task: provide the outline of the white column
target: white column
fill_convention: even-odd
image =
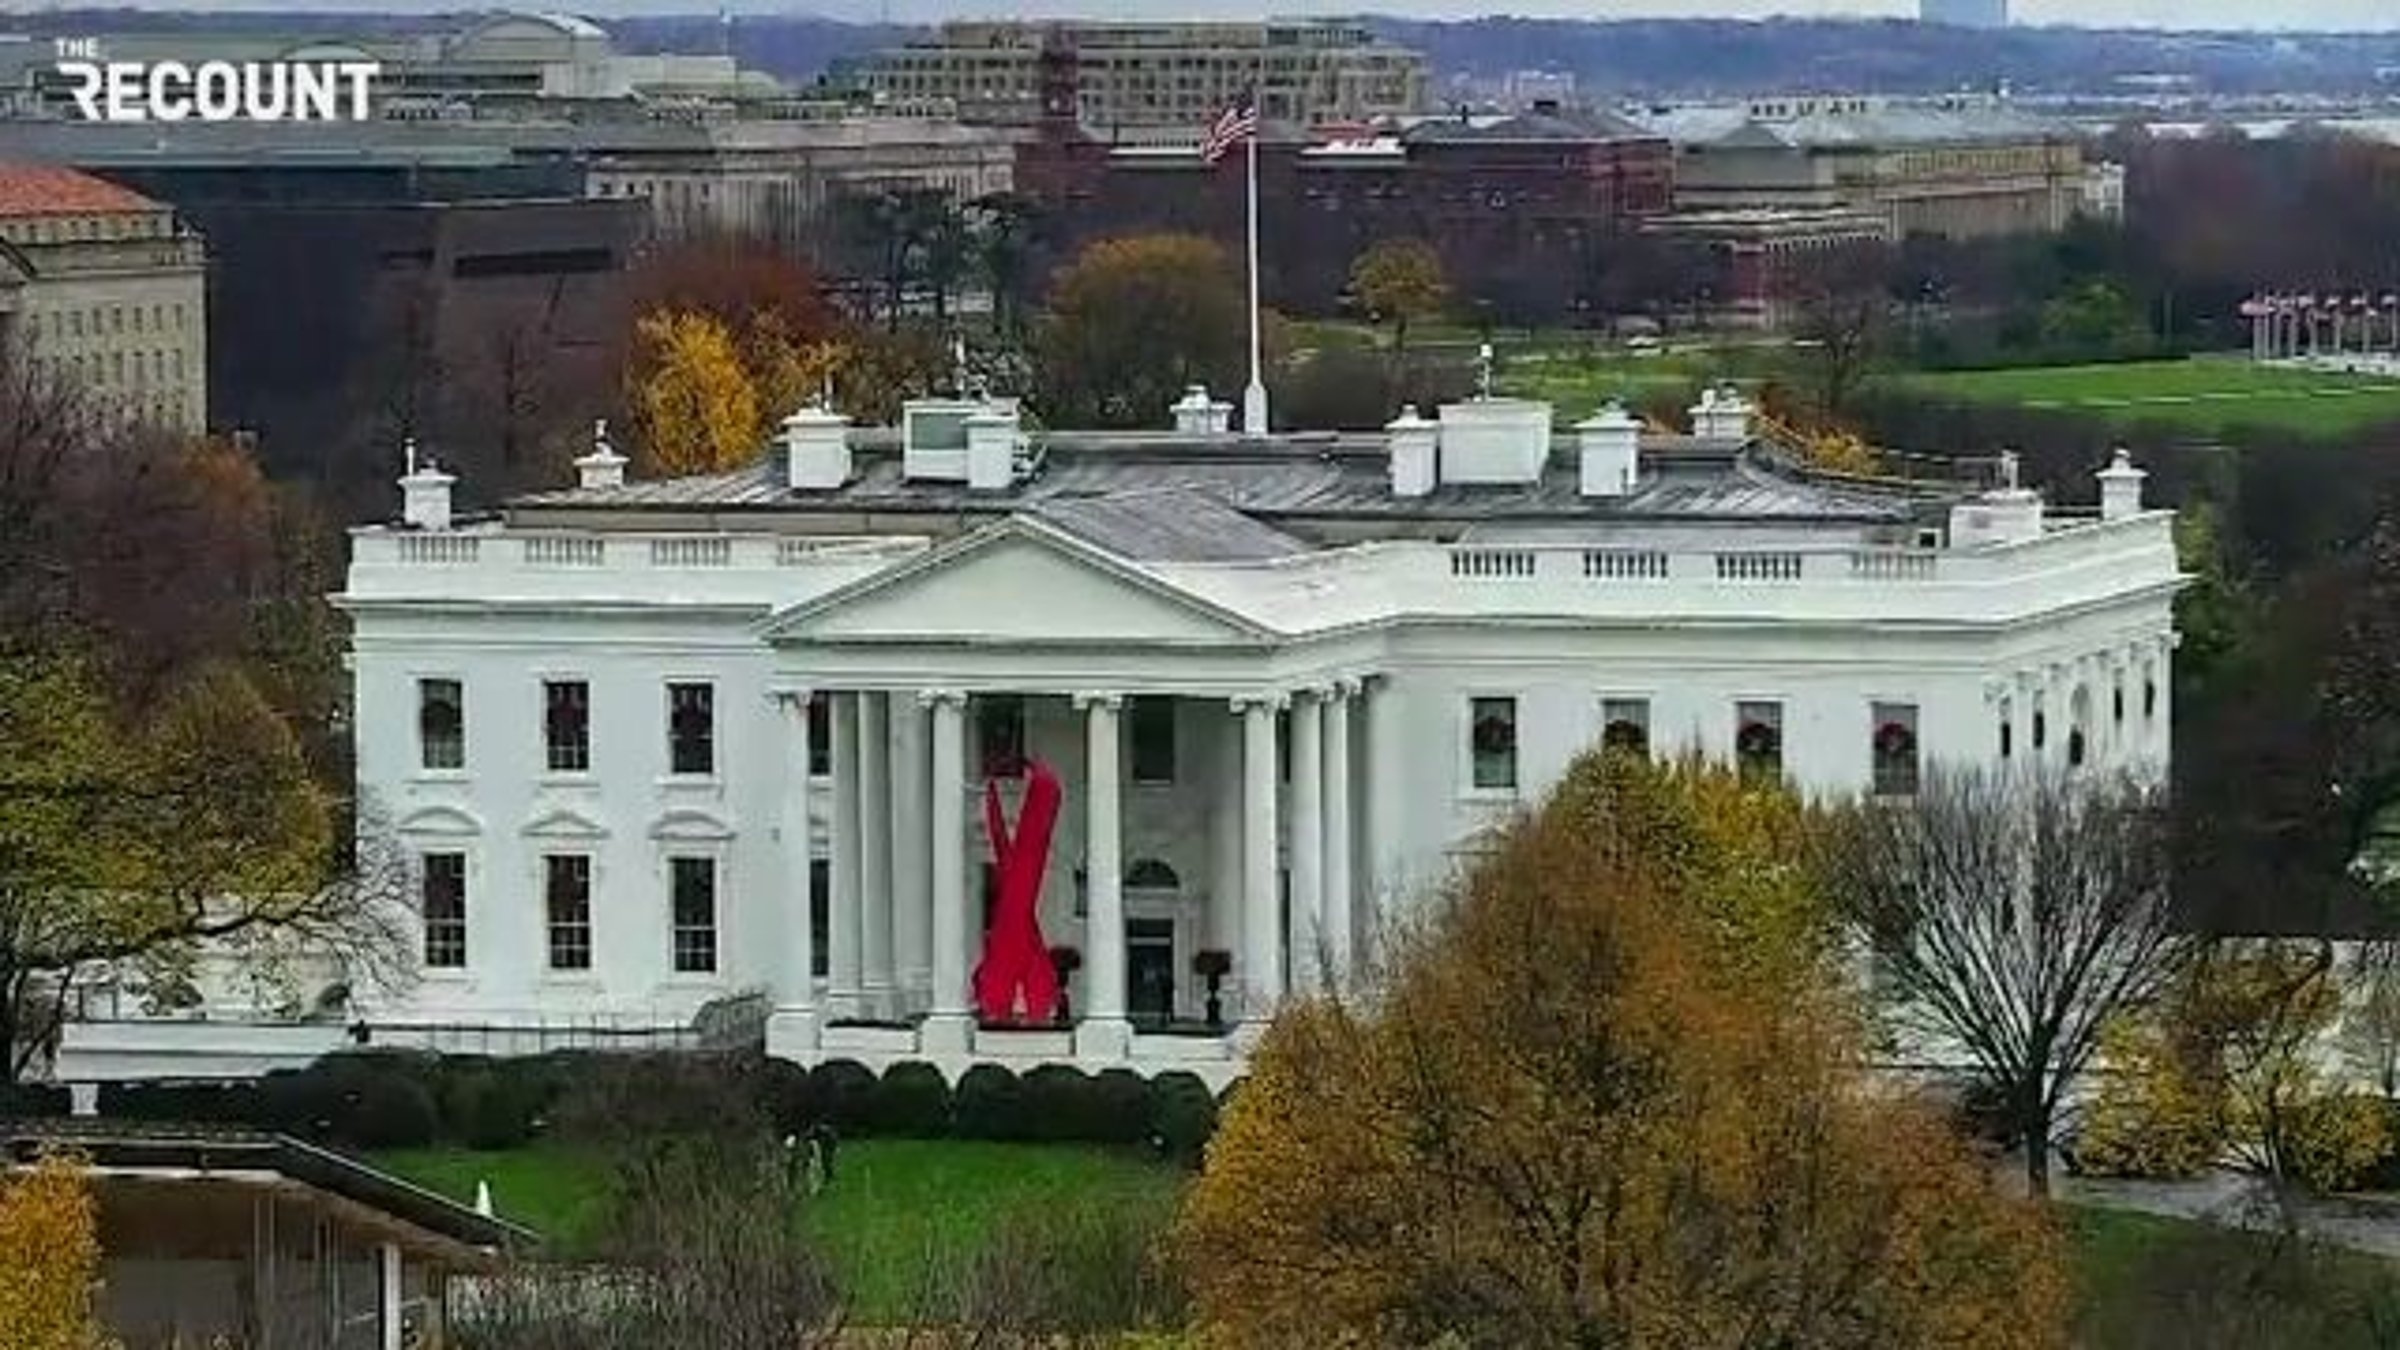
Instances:
[[[1353,684],[1345,680],[1336,686],[1325,706],[1323,731],[1325,776],[1323,795],[1324,839],[1322,930],[1327,964],[1338,991],[1349,976],[1354,934],[1353,861],[1356,846],[1351,787],[1352,753],[1350,731]]]
[[[1373,961],[1375,941],[1388,912],[1399,905],[1409,877],[1409,857],[1399,785],[1406,757],[1398,695],[1385,676],[1374,676],[1362,681],[1358,708],[1365,721],[1366,748],[1361,779],[1366,791],[1367,832],[1366,873],[1353,883],[1365,911],[1355,916],[1358,937],[1353,959]]]
[[[886,710],[888,694],[880,692],[859,693],[857,805],[860,838],[859,897],[861,924],[862,1007],[865,1015],[878,1018],[890,1017],[894,1011],[892,856],[889,723]]]
[[[1287,950],[1291,968],[1287,973],[1288,985],[1299,992],[1316,990],[1321,969],[1320,937],[1323,906],[1323,859],[1324,855],[1322,698],[1315,692],[1304,692],[1293,700],[1290,717],[1291,796],[1289,829],[1290,885]]]
[[[781,691],[774,695],[783,726],[783,785],[778,824],[781,865],[785,882],[779,922],[771,929],[779,949],[769,966],[779,971],[776,1006],[768,1024],[768,1053],[789,1058],[814,1049],[818,1042],[817,1005],[814,971],[812,832],[809,766],[811,758],[810,695],[807,691]]]
[[[1243,1021],[1260,1025],[1270,1019],[1284,992],[1278,860],[1276,703],[1266,698],[1242,700],[1244,785],[1243,806],[1244,981]]]
[[[969,982],[969,898],[966,875],[965,695],[953,691],[939,691],[926,696],[930,707],[930,869],[932,900],[932,981],[928,1015],[922,1026],[920,1041],[925,1052],[964,1054],[969,1047],[972,1022]]]
[[[1080,696],[1076,701],[1085,708],[1087,727],[1086,838],[1086,905],[1085,996],[1074,1037],[1078,1058],[1121,1061],[1130,1051],[1131,1027],[1126,1015],[1126,944],[1122,889],[1120,711],[1123,699],[1113,694]]]
[[[928,827],[929,784],[926,710],[914,695],[893,695],[888,709],[891,725],[891,820],[894,976],[898,991],[897,1010],[904,1015],[923,1010],[930,979],[930,835]]]
[[[1212,729],[1212,760],[1211,863],[1208,886],[1208,946],[1232,956],[1231,970],[1219,989],[1224,1011],[1238,1021],[1241,989],[1247,972],[1242,943],[1243,883],[1243,818],[1244,804],[1243,749],[1240,718],[1219,705],[1209,723]],[[1204,982],[1198,991],[1205,998]]]
[[[832,775],[830,950],[827,1014],[833,1017],[856,1017],[862,1012],[861,843],[858,814],[859,742],[859,702],[856,693],[841,692],[831,695]]]
[[[379,1350],[402,1350],[404,1343],[404,1297],[403,1258],[400,1248],[394,1243],[378,1243],[379,1325]]]

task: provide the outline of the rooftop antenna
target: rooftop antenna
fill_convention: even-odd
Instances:
[[[2019,489],[2019,454],[2013,449],[2005,449],[2000,452],[1999,463],[2004,488],[2013,491]]]
[[[1480,344],[1477,359],[1477,398],[1489,400],[1492,396],[1495,357],[1493,346],[1488,340]]]
[[[404,437],[403,447],[405,473],[413,477],[418,471],[419,465],[417,441],[414,435]]]

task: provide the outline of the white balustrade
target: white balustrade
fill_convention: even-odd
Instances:
[[[1587,578],[1597,580],[1665,580],[1669,574],[1669,561],[1667,553],[1661,550],[1605,549],[1587,549],[1582,551],[1582,573]]]
[[[602,567],[606,560],[605,539],[595,536],[559,535],[534,535],[524,539],[524,560],[530,566],[567,567]]]

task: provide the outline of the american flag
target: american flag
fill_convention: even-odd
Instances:
[[[1201,156],[1204,162],[1214,164],[1230,150],[1256,134],[1258,127],[1258,118],[1254,96],[1246,90],[1214,120],[1208,129],[1201,146]]]

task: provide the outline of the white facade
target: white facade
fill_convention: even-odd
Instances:
[[[381,1040],[436,1024],[533,1037],[561,1027],[683,1024],[708,1000],[753,990],[771,999],[770,1048],[800,1059],[1075,1061],[1228,1076],[1276,1000],[1368,947],[1379,915],[1425,896],[1490,825],[1540,793],[1615,720],[1659,753],[1760,751],[1810,793],[1905,792],[1921,761],[2031,756],[2163,774],[2176,569],[2168,513],[2142,509],[2138,470],[2112,468],[2099,516],[2051,512],[2029,491],[1938,492],[1811,477],[1748,436],[1746,406],[1713,396],[1694,415],[1709,437],[1647,436],[1604,414],[1543,456],[1494,438],[1551,438],[1547,411],[1497,401],[1402,417],[1386,437],[1024,433],[1005,406],[927,405],[902,438],[796,418],[761,465],[718,478],[626,483],[613,455],[584,461],[585,486],[517,501],[498,520],[443,523],[421,481],[408,524],[357,531],[345,604],[354,621],[358,787],[424,861],[430,962],[415,988],[363,1008]],[[1039,912],[1046,943],[1078,948],[1070,1030],[980,1027],[967,986],[981,946],[982,748],[1022,724],[1022,749],[1055,769],[1067,789]],[[1222,1025],[1209,1025],[1195,954],[1229,952]],[[1430,443],[1432,482],[1408,483]]]

